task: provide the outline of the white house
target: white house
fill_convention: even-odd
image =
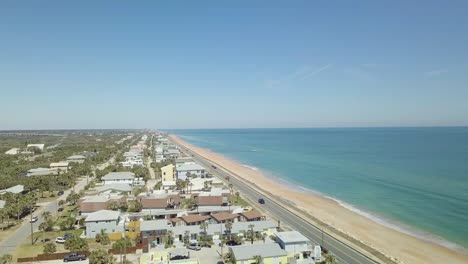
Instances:
[[[62,161],[60,162],[54,162],[49,165],[50,168],[53,169],[59,170],[67,172],[70,166],[68,161]]]
[[[16,155],[20,153],[20,149],[18,148],[13,148],[5,152],[5,154],[10,155]]]
[[[25,174],[25,176],[29,177],[36,176],[55,175],[59,174],[58,173],[57,169],[49,168],[36,168],[28,170]]]
[[[85,220],[86,232],[86,238],[95,238],[97,234],[99,234],[103,229],[107,233],[114,233],[123,231],[123,225],[119,225],[120,219],[120,214],[118,211],[104,210],[99,211],[95,212],[88,215]]]
[[[68,163],[69,162],[82,163],[85,161],[86,157],[82,155],[73,155],[67,158]]]
[[[129,184],[133,186],[134,182],[135,174],[131,172],[110,172],[101,178],[102,182],[103,180],[104,185],[113,184]]]
[[[205,168],[202,166],[196,163],[192,163],[194,164],[183,164],[180,166],[176,168],[177,172],[177,178],[183,180],[185,180],[186,179],[188,174],[190,174],[200,176],[205,174]]]
[[[301,253],[308,252],[309,255],[312,251],[312,246],[309,239],[304,236],[304,235],[297,231],[283,231],[285,232],[280,232],[276,233],[276,242],[280,245],[282,249],[286,250],[289,253]]]

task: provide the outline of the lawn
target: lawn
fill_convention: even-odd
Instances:
[[[241,198],[240,196],[238,200],[237,197],[233,197],[233,205],[244,207],[249,206],[249,203],[243,199],[242,200],[242,196]]]

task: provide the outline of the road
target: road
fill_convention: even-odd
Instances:
[[[28,216],[24,218],[23,222],[19,228],[7,238],[0,242],[0,255],[9,253],[13,252],[18,245],[22,244],[27,237],[31,235],[31,225],[29,222],[30,217]],[[64,194],[53,201],[48,202],[39,204],[41,208],[32,214],[38,217],[38,221],[33,224],[33,231],[37,233],[39,225],[43,222],[42,216],[41,215],[43,211],[49,211],[53,215],[57,214],[58,206],[58,200],[65,199],[71,192],[73,188],[64,191]],[[88,184],[86,183],[94,178],[92,177],[84,177],[77,182],[74,187],[75,192],[81,191]],[[105,168],[110,164],[114,162],[115,156],[104,163],[97,166],[97,168],[101,170]]]
[[[319,228],[290,211],[285,206],[278,203],[278,202],[263,195],[247,183],[240,180],[234,175],[225,171],[220,168],[216,169],[212,169],[212,165],[219,166],[193,152],[182,147],[183,152],[194,158],[194,160],[198,162],[210,171],[214,175],[224,180],[228,175],[231,182],[234,186],[237,189],[251,200],[256,201],[261,197],[265,200],[265,204],[261,207],[283,223],[285,223],[303,234],[315,244],[319,244],[329,250],[332,254],[336,256],[341,263],[360,264],[388,263],[390,261],[386,260],[381,262],[372,259],[324,232]]]

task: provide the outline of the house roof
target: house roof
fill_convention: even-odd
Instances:
[[[90,214],[86,217],[85,222],[100,221],[116,220],[119,218],[120,214],[118,211],[104,210],[100,210],[96,212]]]
[[[221,222],[222,221],[234,219],[238,217],[238,214],[234,214],[226,212],[219,212],[221,213],[216,213],[211,215],[211,217],[217,221],[217,222]]]
[[[108,184],[101,186],[97,188],[98,192],[103,192],[109,190],[113,190],[123,192],[130,192],[132,191],[132,187],[130,184],[122,183],[116,183],[112,184]]]
[[[255,210],[251,210],[253,211],[240,212],[242,213],[239,213],[247,219],[250,220],[260,218],[264,216],[259,212]]]
[[[198,196],[197,200],[197,204],[201,206],[206,205],[222,205],[223,203],[223,196]]]
[[[50,163],[50,167],[65,167],[69,166],[69,162],[67,161],[63,161],[59,162],[56,162]]]
[[[177,171],[191,171],[204,170],[206,169],[202,166],[196,163],[184,163],[177,167]]]
[[[204,215],[199,215],[194,214],[190,215],[187,215],[180,217],[184,222],[188,223],[192,223],[201,222],[206,220],[210,218],[210,216]]]
[[[111,172],[102,177],[102,180],[133,180],[135,176],[136,175],[132,172]]]
[[[253,225],[253,230],[256,232],[261,232],[265,230],[265,229],[276,228],[278,224],[274,221],[270,220],[266,220],[264,221],[259,221],[241,222],[243,221],[234,222],[232,226],[232,231],[233,233],[237,233],[250,230],[250,225]]]
[[[168,204],[168,199],[166,198],[142,198],[141,201],[141,203],[144,209],[153,208],[166,208]]]
[[[163,219],[159,219],[161,220],[154,220],[144,221],[140,222],[140,231],[147,231],[160,230],[164,230],[168,229],[167,220]]]
[[[311,241],[304,236],[304,235],[297,231],[286,231],[284,232],[280,232],[276,233],[277,238],[284,242],[285,243],[295,243],[303,242],[307,242]]]
[[[69,157],[68,156],[67,160],[79,160],[86,159],[86,157],[82,155],[73,155]]]
[[[254,258],[254,256],[259,255],[265,258],[273,257],[286,256],[287,252],[280,247],[278,243],[269,243],[265,244],[245,245],[234,246],[230,247],[232,253],[236,261],[250,260]]]
[[[44,148],[45,144],[29,144],[28,143],[27,148],[32,147],[36,147],[42,150]]]
[[[16,185],[14,186],[13,186],[9,188],[2,190],[0,190],[0,193],[4,193],[8,192],[11,193],[18,194],[24,191],[24,186],[22,185]]]
[[[3,209],[6,203],[6,201],[2,200],[0,200],[0,209]]]

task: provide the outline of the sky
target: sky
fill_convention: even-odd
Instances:
[[[468,126],[468,12],[468,1],[173,1],[8,1],[0,1],[0,129],[149,128],[206,128],[416,126]]]

